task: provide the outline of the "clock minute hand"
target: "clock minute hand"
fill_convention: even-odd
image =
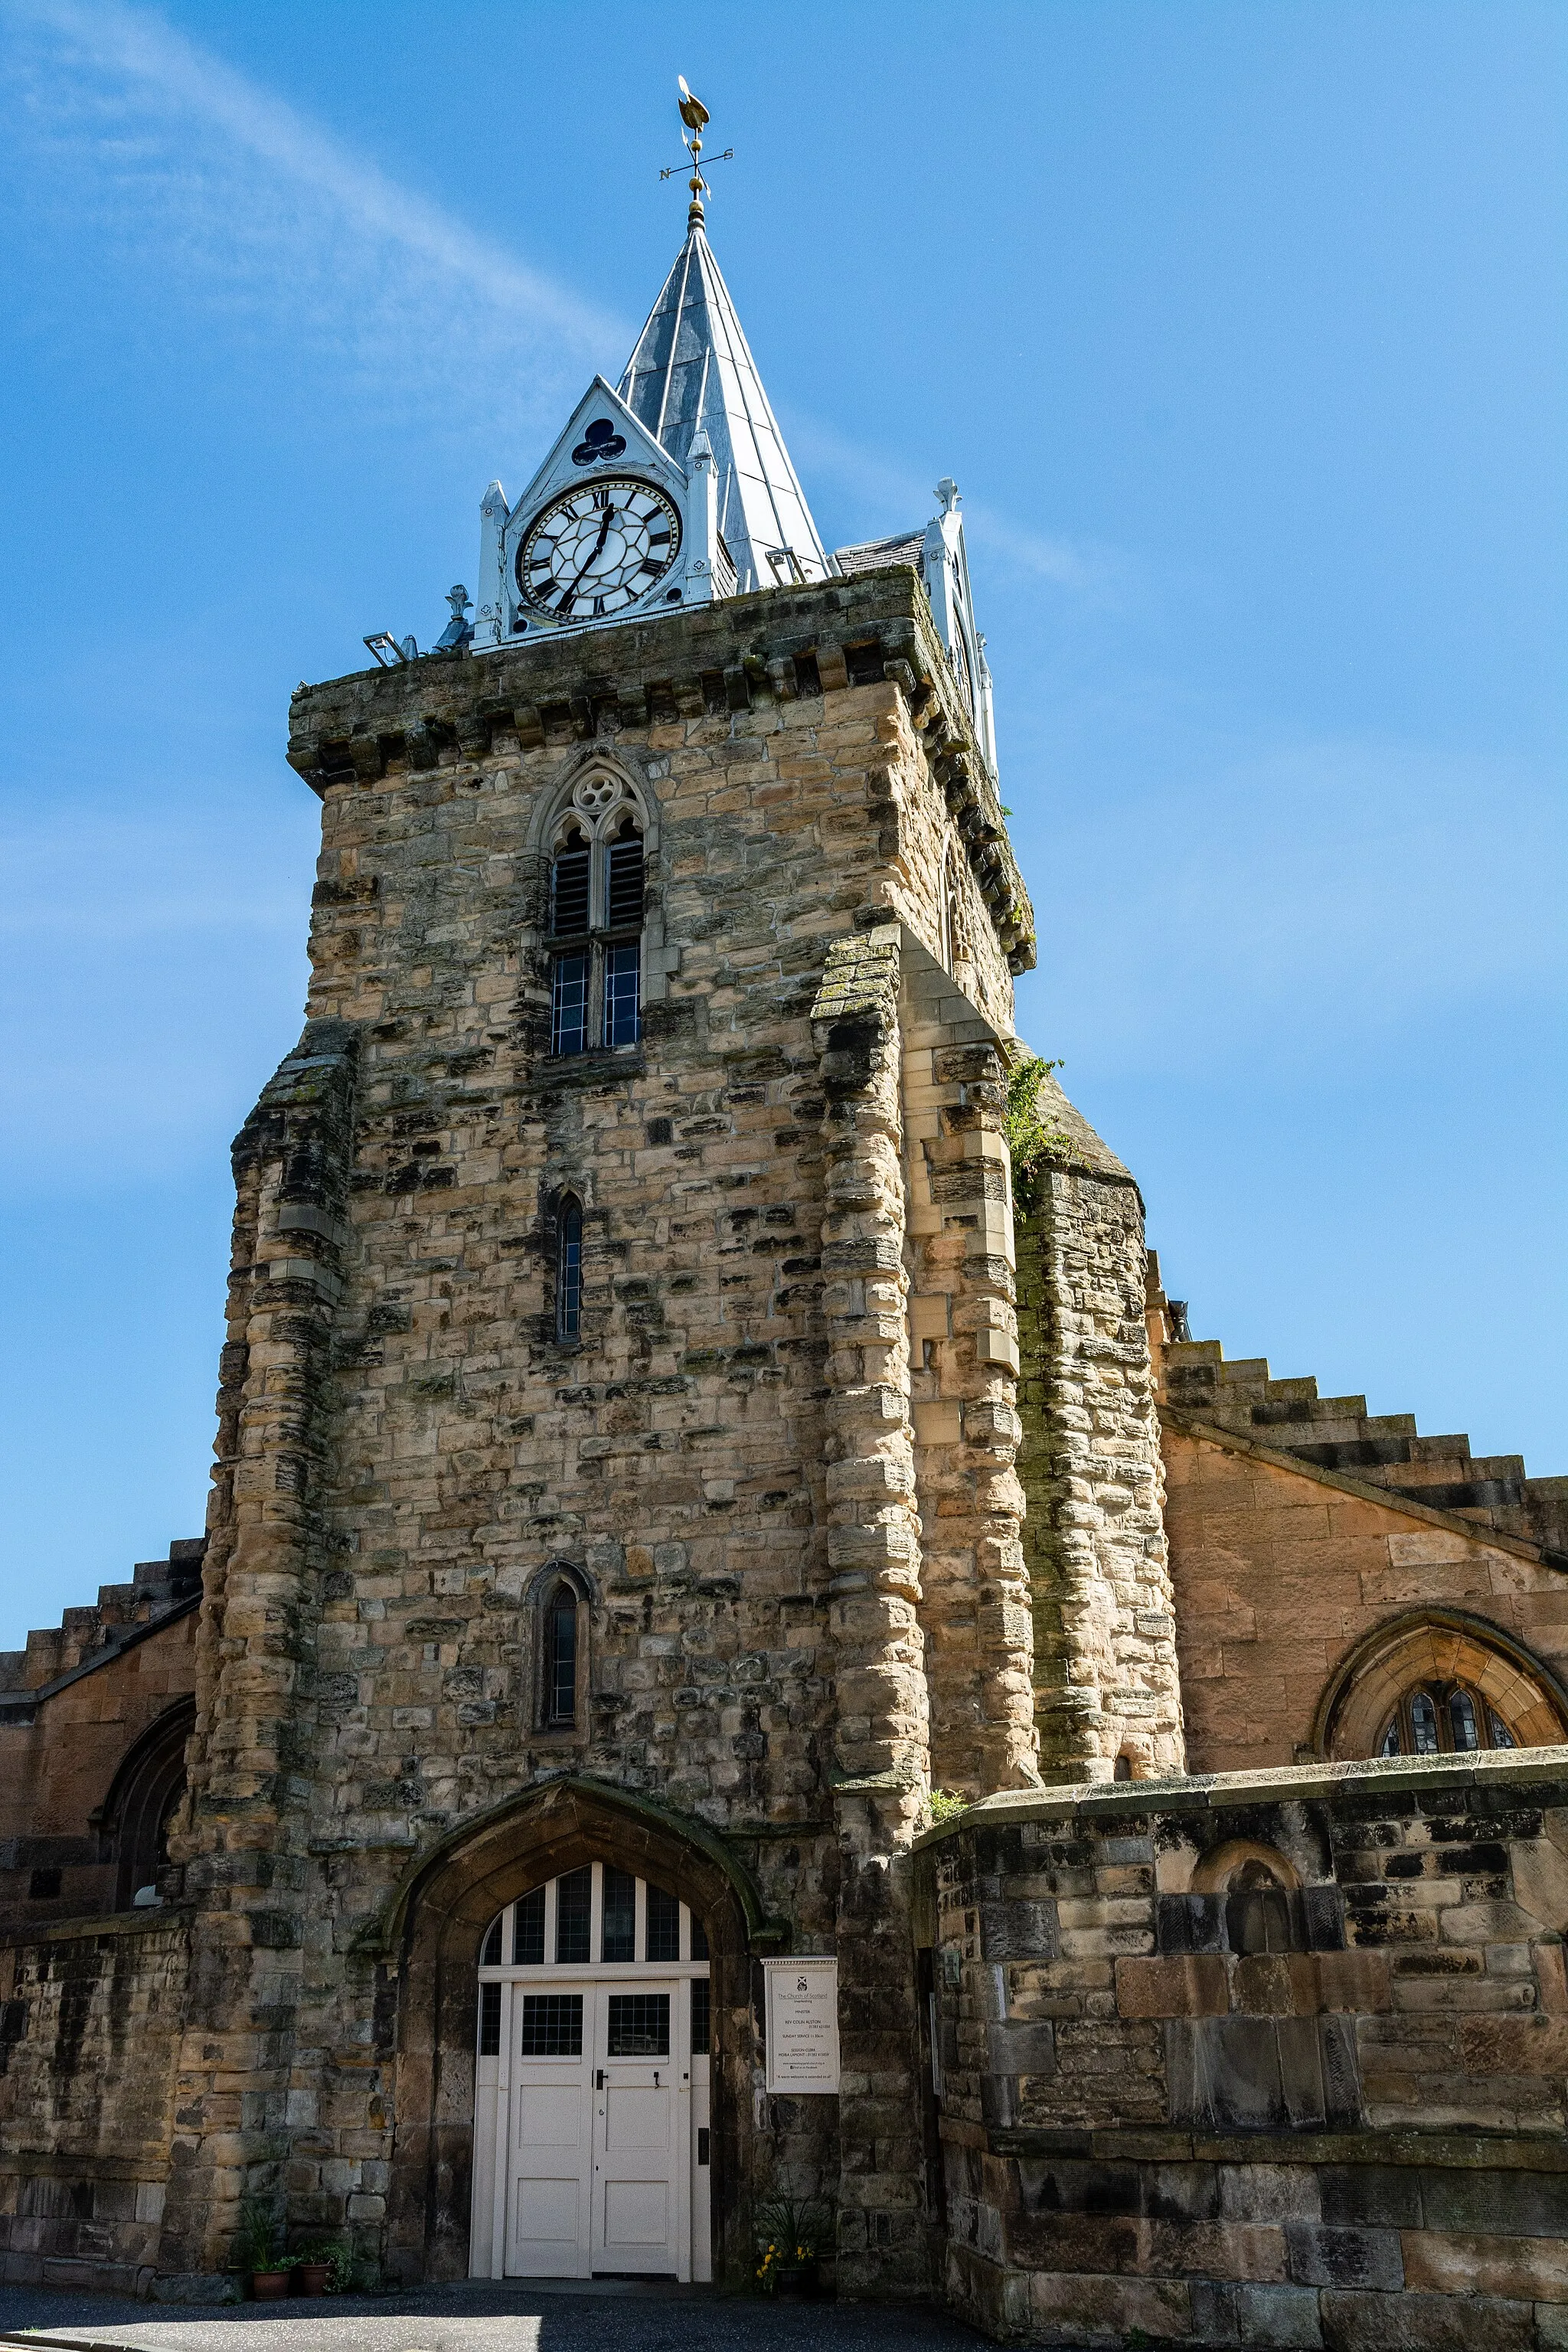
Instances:
[[[605,511],[595,545],[584,563],[563,601],[563,604],[575,597],[577,588],[597,560],[604,548],[610,527],[616,510],[611,504]]]

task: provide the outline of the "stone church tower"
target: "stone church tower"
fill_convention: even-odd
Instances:
[[[1568,1486],[1197,1339],[1146,1249],[1136,1181],[1014,1035],[1012,979],[1034,960],[1036,916],[1009,847],[956,488],[921,530],[831,553],[818,535],[705,233],[698,170],[688,236],[617,386],[596,378],[521,497],[485,496],[475,625],[462,589],[437,650],[374,640],[382,666],[296,694],[288,754],[323,809],[305,1030],[243,1127],[209,1528],[0,1659],[0,2279],[194,2301],[228,2296],[249,2224],[299,2253],[326,2237],[396,2282],[640,2274],[752,2284],[769,2199],[820,2200],[818,2248],[839,2293],[935,2296],[1008,2340],[1560,2350],[1568,2340]]]
[[[485,497],[477,620],[435,652],[297,693],[288,756],[323,804],[307,1024],[236,1146],[238,1194],[186,1810],[173,1844],[201,1955],[182,2054],[165,2265],[202,2274],[224,2262],[241,2193],[276,2179],[298,2220],[385,2221],[387,2263],[406,2276],[618,2266],[603,2217],[520,2222],[508,2156],[475,2135],[474,1970],[492,1923],[531,1889],[591,1867],[595,1920],[630,1877],[679,1901],[710,1955],[714,2063],[704,2147],[713,2252],[674,2246],[670,2267],[746,2271],[751,2200],[773,2187],[831,2194],[844,2284],[926,2275],[931,2119],[920,2095],[924,2011],[905,1859],[937,1789],[968,1798],[1182,1755],[1134,1195],[1123,1171],[1063,1160],[1028,1255],[1035,1346],[1034,1575],[1023,1549],[1016,1249],[1003,1109],[1015,1063],[1011,976],[1033,962],[1035,919],[999,808],[989,693],[953,485],[923,533],[826,552],[706,236],[698,198],[686,241],[617,387],[596,378],[521,498]],[[836,1960],[839,2097],[770,2090],[758,1958],[790,1954]],[[1110,1687],[1120,1643],[1138,1654],[1123,1702]],[[1037,1697],[1035,1655],[1078,1681]],[[1057,1399],[1040,1345],[1076,1359]]]

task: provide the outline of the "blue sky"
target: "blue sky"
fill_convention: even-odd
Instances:
[[[226,1144],[299,1026],[317,805],[281,760],[291,687],[357,667],[365,629],[438,633],[447,583],[474,577],[479,497],[496,473],[515,495],[595,367],[616,374],[682,234],[673,77],[684,69],[737,159],[716,172],[711,234],[829,545],[923,520],[940,473],[959,478],[996,687],[1005,794],[1041,920],[1041,967],[1020,989],[1019,1025],[1140,1179],[1170,1288],[1191,1300],[1194,1333],[1552,1472],[1568,1471],[1563,1411],[1564,108],[1568,15],[1561,6],[1090,0],[1071,5],[121,5],[0,0],[3,614],[5,1300],[3,1647],[203,1523],[230,1205]]]

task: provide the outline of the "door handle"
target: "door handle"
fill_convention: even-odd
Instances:
[[[660,2080],[659,2070],[656,2069],[654,2073],[654,2084],[655,2087],[660,2087]]]

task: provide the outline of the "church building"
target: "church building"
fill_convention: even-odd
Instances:
[[[751,2288],[769,2200],[809,2202],[825,2289],[943,2301],[995,2336],[1046,2343],[1536,2347],[1568,2345],[1568,1486],[1194,1339],[1146,1244],[1138,1183],[1015,1034],[1013,986],[1047,924],[1008,843],[988,673],[953,482],[891,540],[825,547],[707,235],[698,161],[687,236],[617,383],[596,376],[521,492],[484,496],[476,581],[434,652],[377,639],[376,665],[295,693],[287,756],[322,809],[304,1027],[234,1143],[236,1202],[208,1527],[0,1661],[0,2275],[199,2302],[232,2293],[243,2225],[268,2215],[281,2248],[343,2239],[392,2282],[646,2275]]]

